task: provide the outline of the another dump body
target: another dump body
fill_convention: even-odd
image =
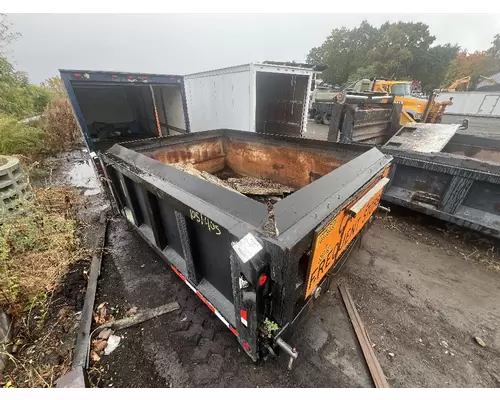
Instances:
[[[184,88],[183,76],[107,71],[75,70],[60,70],[60,74],[86,145],[99,177],[101,176],[97,153],[108,149],[116,143],[153,137],[184,134],[190,131]]]
[[[368,109],[362,105],[337,106],[329,131],[328,140],[369,145],[380,145],[381,151],[394,157],[389,183],[385,188],[382,199],[480,232],[500,239],[500,139],[484,137],[460,133],[460,124],[407,124],[394,131],[390,110],[391,105],[372,106]],[[392,112],[399,105],[394,104]]]
[[[116,145],[100,157],[119,209],[144,239],[159,253],[173,270],[232,331],[249,356],[256,361],[265,350],[280,345],[318,295],[332,273],[338,271],[355,244],[366,229],[379,203],[383,187],[387,183],[391,156],[385,156],[377,149],[367,150],[361,146],[333,143],[240,131],[218,130],[176,137],[152,139]],[[295,193],[267,198],[256,195],[251,198],[179,169],[179,165],[188,165],[206,175],[215,183],[229,176],[249,177],[267,180],[291,189]]]

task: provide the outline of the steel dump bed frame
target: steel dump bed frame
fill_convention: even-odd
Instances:
[[[398,103],[375,105],[360,101],[359,104],[336,105],[330,126],[328,140],[368,146],[379,146],[380,151],[393,157],[389,183],[385,187],[382,200],[424,213],[448,222],[454,223],[500,239],[500,138],[475,136],[469,127],[468,134],[459,133],[461,126],[457,124],[407,124],[396,129],[393,118],[400,114]]]
[[[285,342],[330,277],[337,272],[372,220],[388,176],[391,157],[361,146],[231,130],[217,130],[173,137],[151,139],[114,145],[109,151],[100,155],[102,166],[114,197],[122,213],[146,241],[172,269],[230,329],[246,352],[254,361],[278,346],[285,350],[293,360],[298,354]],[[296,191],[275,204],[271,211],[265,204],[175,168],[171,163],[191,163],[196,169],[213,173],[227,167],[239,174],[267,179],[294,187]]]

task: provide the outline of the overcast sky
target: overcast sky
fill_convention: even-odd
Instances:
[[[23,35],[9,48],[9,56],[15,63],[17,69],[28,72],[31,80],[36,83],[58,74],[58,69],[86,69],[152,73],[183,74],[263,60],[304,61],[310,48],[321,44],[333,29],[343,26],[354,27],[364,19],[377,26],[388,20],[420,21],[429,24],[431,33],[437,37],[435,44],[456,43],[469,50],[483,50],[488,48],[494,35],[500,32],[500,15],[492,14],[447,15],[443,14],[382,14],[376,15],[346,14],[216,15],[198,15],[134,14],[122,15],[86,14],[8,14],[14,29]]]

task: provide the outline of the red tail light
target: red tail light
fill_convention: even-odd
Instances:
[[[259,278],[259,286],[263,286],[266,282],[267,280],[267,276],[266,274],[262,274]]]

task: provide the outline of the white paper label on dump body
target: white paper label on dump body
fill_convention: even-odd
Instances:
[[[239,242],[231,244],[235,251],[240,258],[243,263],[245,263],[255,256],[259,251],[263,249],[263,247],[251,233],[246,234]]]

